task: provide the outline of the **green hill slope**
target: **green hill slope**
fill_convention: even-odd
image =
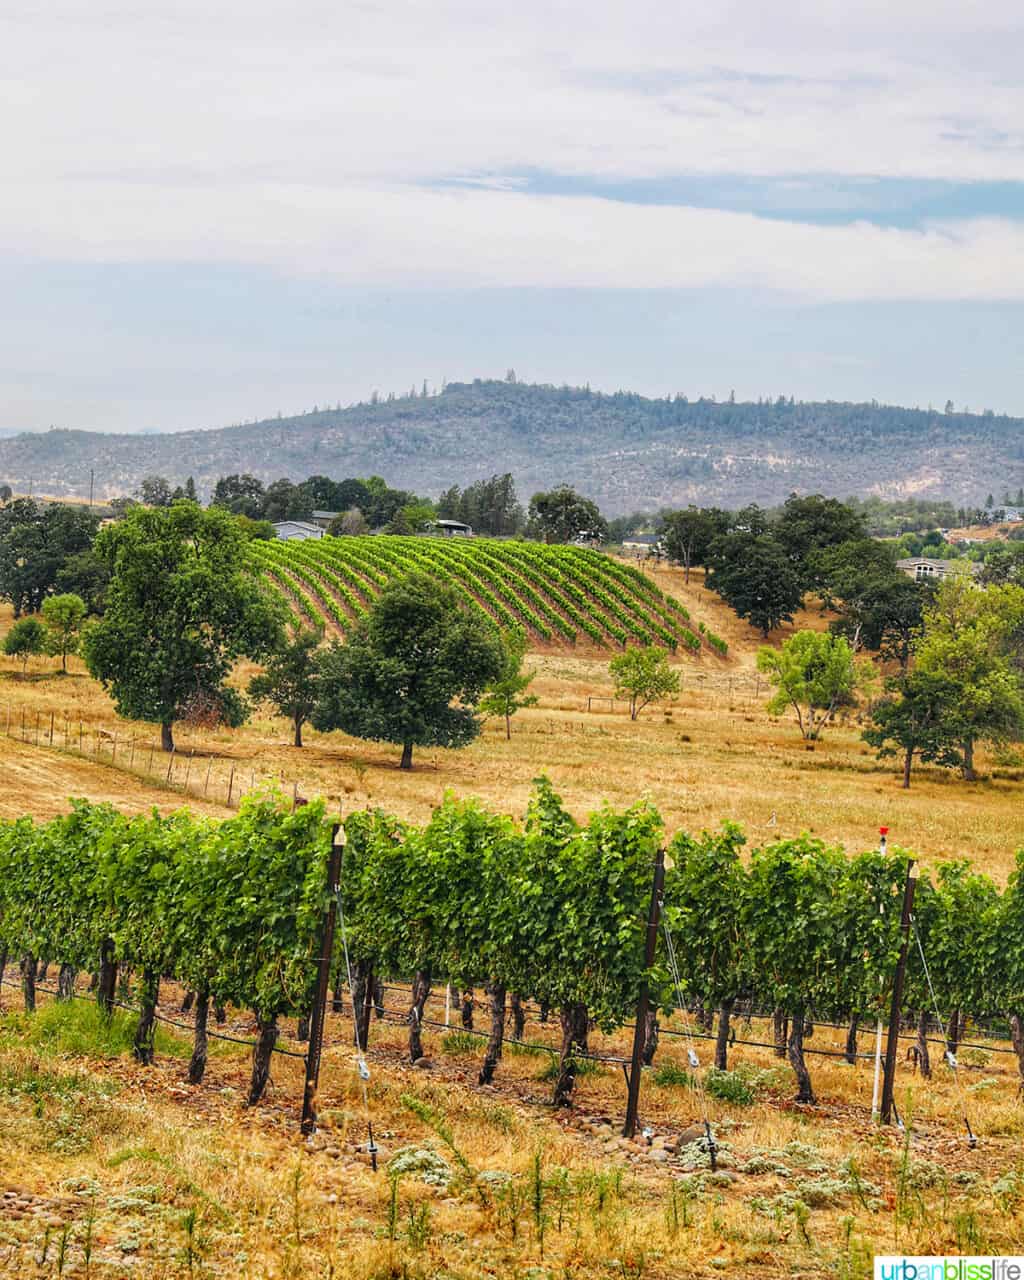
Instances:
[[[523,628],[535,643],[621,647],[631,642],[663,644],[671,649],[698,653],[703,646],[722,654],[726,647],[718,638],[691,623],[688,611],[640,572],[591,549],[483,539],[386,538],[366,536],[299,542],[258,542],[251,545],[253,558],[266,580],[283,595],[295,615],[343,635],[351,629],[389,580],[413,571],[426,572],[454,585],[472,607],[481,610],[500,630]]]

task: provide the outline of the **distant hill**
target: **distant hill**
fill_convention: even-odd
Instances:
[[[209,492],[218,475],[249,471],[266,481],[322,474],[337,478],[378,473],[393,485],[433,496],[447,487],[511,470],[522,497],[564,481],[596,499],[608,514],[694,502],[732,506],[782,501],[793,490],[847,495],[946,497],[957,503],[980,503],[989,492],[1024,484],[1024,419],[838,402],[721,403],[710,400],[652,399],[629,393],[601,394],[587,389],[492,381],[450,385],[434,397],[409,396],[220,429],[123,436],[61,429],[0,439],[0,483],[55,494],[88,494],[89,470],[95,468],[97,496],[132,492],[144,475],[158,473],[179,484],[192,474],[201,492]]]

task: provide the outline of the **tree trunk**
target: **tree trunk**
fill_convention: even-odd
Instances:
[[[549,1003],[545,1000],[541,1000],[539,1003],[539,1020],[541,1024],[546,1024],[548,1021],[550,1009]]]
[[[411,770],[412,766],[412,759],[413,745],[410,741],[403,744],[402,754],[399,767],[403,770]]]
[[[170,752],[174,749],[173,728],[171,722],[161,724],[161,747],[164,752]]]
[[[386,1011],[384,998],[385,994],[384,984],[379,977],[375,977],[372,983],[372,993],[374,1013],[377,1020],[383,1020]]]
[[[159,973],[151,969],[143,969],[140,993],[140,1012],[133,1045],[133,1052],[137,1061],[144,1065],[152,1065],[154,1056],[154,1044],[156,1025],[155,1013],[160,981]]]
[[[974,765],[974,739],[969,739],[962,744],[963,757],[962,773],[965,780],[972,781],[976,780],[977,776]]]
[[[474,994],[472,988],[461,992],[461,1024],[464,1029],[469,1030],[473,1030],[474,1004]]]
[[[961,1013],[959,1009],[954,1009],[951,1015],[949,1025],[947,1036],[947,1048],[950,1053],[956,1054],[963,1032],[963,1028],[961,1024]]]
[[[344,980],[340,969],[333,986],[332,997],[332,1011],[339,1014],[344,1012]]]
[[[418,970],[415,975],[412,987],[412,1001],[409,1016],[409,1047],[410,1059],[413,1063],[424,1056],[421,1032],[421,1024],[425,1005],[431,991],[431,975],[429,970]]]
[[[912,765],[914,753],[912,749],[907,749],[905,754],[903,772],[903,778],[902,785],[903,789],[909,789],[910,787]]]
[[[188,990],[185,994],[179,1011],[183,1014],[187,1013],[191,1010],[196,999],[196,992],[193,990]]]
[[[782,1008],[776,1008],[773,1013],[774,1055],[779,1058],[785,1058],[788,1032],[788,1021]]]
[[[493,982],[485,988],[489,997],[491,1018],[490,1032],[483,1063],[479,1076],[479,1084],[491,1084],[497,1064],[502,1055],[503,1040],[506,1011],[506,987],[500,983]]]
[[[506,722],[506,737],[509,741],[511,737],[511,718],[510,713],[506,712],[505,718]]]
[[[49,960],[43,959],[38,962],[36,974],[36,983],[43,983],[47,980],[49,965]]]
[[[790,1033],[788,1043],[788,1058],[797,1078],[798,1090],[796,1100],[799,1103],[815,1104],[816,1100],[813,1091],[810,1077],[803,1054],[804,1022],[804,1010],[800,1008],[795,1010],[791,1020]]]
[[[656,1009],[648,1009],[645,1020],[644,1031],[644,1039],[641,1054],[642,1065],[648,1066],[652,1064],[658,1046],[659,1036],[659,1023]]]
[[[575,1002],[560,1007],[560,1021],[562,1029],[562,1040],[558,1075],[554,1089],[553,1102],[554,1106],[571,1106],[576,1076],[576,1051],[587,1052],[588,1014],[586,1004]]]
[[[929,1047],[927,1037],[929,1016],[926,1010],[920,1010],[917,1021],[917,1040],[918,1062],[922,1077],[926,1079],[932,1078]],[[1024,1074],[1024,1066],[1022,1066],[1022,1074]]]
[[[207,1027],[210,997],[207,991],[199,991],[195,1004],[194,1031],[194,1046],[188,1072],[188,1081],[193,1084],[199,1084],[203,1080],[206,1068],[208,1049]]]
[[[58,978],[57,999],[61,1001],[70,1001],[73,997],[77,971],[71,964],[63,963],[60,969]]]
[[[353,974],[353,1016],[355,1020],[354,1035],[359,1049],[365,1052],[368,1046],[368,1038],[370,1018],[373,1005],[374,980],[372,970],[372,961],[367,959],[357,960]]]
[[[302,738],[302,732],[303,720],[299,717],[294,718],[294,746],[301,749],[303,745]]]
[[[1010,1017],[1011,1040],[1018,1059],[1018,1068],[1021,1079],[1019,1088],[1024,1091],[1024,1022],[1020,1014],[1014,1013]]]
[[[261,1100],[270,1079],[270,1068],[272,1053],[278,1037],[277,1017],[275,1015],[265,1022],[257,1018],[258,1038],[253,1050],[251,1079],[247,1105],[254,1106]]]
[[[97,1000],[104,1015],[108,1017],[112,1016],[115,1004],[118,968],[114,952],[114,945],[112,939],[106,938],[101,945],[99,977],[97,988]]]
[[[37,965],[36,958],[30,954],[26,954],[22,963],[22,984],[25,1013],[33,1013],[36,1008],[36,983]]]
[[[857,1014],[852,1014],[850,1020],[847,1033],[844,1056],[846,1061],[852,1065],[855,1065],[857,1060],[857,1050],[858,1046],[857,1039],[859,1022],[859,1018]]]
[[[699,1006],[699,1020],[701,1028],[706,1032],[712,1032],[714,1025],[714,1010],[701,1003]]]
[[[730,997],[722,1001],[719,1010],[719,1020],[715,1048],[714,1064],[716,1068],[723,1071],[727,1070],[727,1062],[730,1026],[732,1013],[735,1003],[735,997]]]
[[[309,1037],[310,1019],[309,1015],[300,1015],[297,1020],[296,1033],[296,1040],[301,1043],[309,1042]]]
[[[226,1011],[224,1006],[219,1003],[215,1003],[214,1007],[215,1019],[218,1025],[222,1025],[226,1023]]]
[[[510,1000],[513,1024],[512,1038],[516,1041],[522,1041],[525,1027],[526,1016],[522,998],[518,993],[511,993]]]

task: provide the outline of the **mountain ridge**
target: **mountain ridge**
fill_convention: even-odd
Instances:
[[[776,504],[793,491],[820,491],[838,496],[937,497],[976,505],[991,491],[1024,484],[1024,418],[915,409],[869,402],[775,400],[756,402],[648,398],[632,392],[606,393],[509,381],[451,383],[438,394],[405,396],[226,427],[134,435],[59,429],[0,438],[0,482],[61,496],[88,494],[89,470],[96,472],[96,495],[130,494],[145,475],[159,474],[178,484],[192,474],[201,492],[209,492],[219,475],[248,471],[267,482],[283,477],[382,475],[391,484],[435,497],[442,489],[511,470],[522,498],[565,481],[596,499],[608,514],[695,502],[737,506],[752,501]]]

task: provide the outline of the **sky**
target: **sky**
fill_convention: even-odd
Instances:
[[[1024,7],[1005,0],[970,7],[941,0],[819,0],[768,6],[755,0],[522,0],[508,7],[463,1],[159,0],[132,6],[107,0],[6,0],[0,17],[0,429],[164,430],[215,426],[418,386],[516,372],[520,379],[645,392],[877,400],[1024,414],[1020,366],[1024,313]]]

